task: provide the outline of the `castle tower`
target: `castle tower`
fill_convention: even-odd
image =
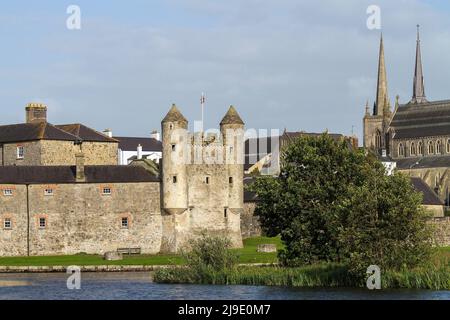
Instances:
[[[366,106],[366,112],[363,120],[364,132],[364,147],[372,150],[380,156],[384,150],[388,152],[389,144],[387,144],[389,124],[392,117],[391,107],[388,94],[386,65],[385,62],[384,45],[383,38],[381,34],[380,43],[377,82],[377,92],[376,101],[375,101],[372,116],[368,111],[368,103]]]
[[[166,116],[162,121],[162,151],[161,182],[162,180],[161,200],[163,219],[163,229],[162,252],[178,252],[177,229],[179,225],[179,218],[185,216],[188,208],[188,202],[187,157],[188,122],[178,109],[174,103]]]
[[[233,247],[242,247],[242,239],[240,227],[240,218],[243,211],[243,185],[244,123],[234,108],[231,106],[220,125],[222,139],[214,134],[197,141],[187,130],[188,122],[174,105],[162,122],[162,134],[163,156],[161,173],[162,189],[161,193],[162,213],[162,233],[161,252],[177,252],[188,247],[192,240],[205,234],[228,237]],[[201,156],[193,161],[192,154],[193,147],[197,147]],[[204,155],[212,155],[217,161],[207,161],[209,157]],[[225,160],[220,157],[226,154]]]
[[[411,103],[423,103],[428,102],[425,95],[424,80],[423,74],[421,54],[420,37],[419,25],[417,25],[417,35],[416,54],[415,69],[413,87],[413,95]]]
[[[244,123],[234,107],[232,105],[220,123],[220,129],[224,145],[225,164],[227,172],[228,182],[228,208],[224,208],[229,212],[227,214],[228,232],[233,245],[238,247],[242,245],[240,225],[240,217],[243,212],[243,178],[244,170],[243,166],[244,162]]]

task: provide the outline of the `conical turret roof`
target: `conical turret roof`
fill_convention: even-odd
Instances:
[[[165,117],[162,121],[162,123],[167,122],[188,122],[187,120],[182,114],[176,106],[174,103],[171,108]]]
[[[220,124],[220,125],[233,124],[239,124],[244,125],[244,123],[236,110],[233,106],[230,106],[230,107],[227,113],[222,120]]]

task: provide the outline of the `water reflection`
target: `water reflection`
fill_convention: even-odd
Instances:
[[[230,300],[303,300],[318,299],[322,300],[337,299],[370,299],[441,299],[450,300],[450,291],[402,290],[394,290],[372,291],[361,289],[314,289],[275,287],[238,286],[179,285],[153,284],[150,273],[82,273],[81,290],[69,290],[66,286],[67,274],[0,274],[0,299],[42,299],[49,300],[56,299],[111,300],[122,299],[145,300],[184,300],[188,299],[201,300],[217,299]]]

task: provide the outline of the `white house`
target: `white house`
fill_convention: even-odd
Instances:
[[[162,157],[162,143],[160,140],[160,135],[157,131],[153,131],[149,137],[115,137],[113,138],[119,141],[118,154],[118,159],[119,165],[128,165],[131,161],[144,158],[152,160],[158,163]],[[105,130],[103,133],[111,137],[113,136],[111,130]]]

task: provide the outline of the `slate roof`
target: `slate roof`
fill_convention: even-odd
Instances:
[[[285,145],[297,138],[301,136],[320,137],[323,133],[294,132],[289,132],[285,131],[282,136],[274,136],[254,138],[247,139],[245,142],[245,160],[244,169],[247,170],[254,164],[259,161],[267,155],[273,152],[272,150],[274,147],[274,151],[278,149],[280,144]],[[336,141],[339,141],[345,137],[341,134],[329,134],[330,137]]]
[[[10,143],[31,141],[44,140],[71,141],[77,141],[110,142],[119,142],[116,140],[108,137],[96,131],[81,124],[61,125],[56,125],[46,122],[42,122],[38,123],[26,123],[0,126],[0,143]]]
[[[423,196],[423,199],[422,204],[425,205],[444,205],[444,204],[431,188],[425,183],[422,179],[413,177],[411,181],[416,191],[421,192]]]
[[[450,100],[442,100],[444,101],[439,101],[419,103],[410,103],[399,106],[394,116],[390,126],[395,131],[394,139],[407,139],[436,136],[450,135]]]
[[[233,124],[237,124],[244,125],[244,123],[243,121],[234,107],[235,106],[230,106],[230,107],[228,111],[220,123],[220,125]]]
[[[395,160],[397,164],[397,168],[405,170],[406,169],[432,168],[443,167],[450,167],[450,156],[428,156],[425,157],[406,158]]]
[[[182,114],[176,106],[174,103],[171,108],[165,117],[162,121],[162,123],[167,122],[188,122],[187,120]]]
[[[156,152],[162,152],[162,142],[157,140],[153,138],[131,137],[115,137],[113,138],[119,141],[119,148],[123,151],[137,151],[138,144],[142,145],[143,151]]]
[[[0,168],[0,184],[51,184],[76,183],[76,166],[5,166]],[[114,166],[85,166],[86,183],[124,183],[147,182],[159,182],[158,178],[152,175],[142,167],[136,166]]]
[[[0,126],[0,143],[7,143],[20,142],[42,140],[49,140],[76,141],[78,137],[65,131],[60,129],[53,125],[49,123],[41,122],[43,123],[27,123],[11,125]]]
[[[64,125],[56,125],[56,127],[80,138],[84,141],[95,142],[118,142],[117,140],[109,137],[99,132],[84,125],[80,124],[68,124]]]

